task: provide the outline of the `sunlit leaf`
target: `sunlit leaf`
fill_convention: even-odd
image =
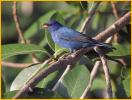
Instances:
[[[37,52],[41,52],[45,53],[50,56],[48,52],[43,49],[42,47],[32,44],[6,44],[8,45],[3,45],[2,48],[2,58],[3,60],[9,57],[22,54],[28,54]]]
[[[54,10],[51,11],[45,14],[33,23],[24,33],[24,37],[27,39],[28,39],[34,35],[38,33],[39,34],[43,34],[40,32],[44,32],[41,30],[45,30],[41,28],[42,24],[43,24],[49,21],[52,15],[53,15],[57,12]]]
[[[39,64],[34,64],[36,65],[32,65],[29,67],[24,69],[17,75],[12,84],[10,88],[11,91],[16,90],[18,90],[24,86],[30,79],[34,77],[34,75],[35,75],[41,71],[43,67],[44,68],[48,66],[46,63],[45,65]],[[46,83],[47,85],[48,81],[51,81],[53,79],[49,79],[54,76],[56,72],[54,73],[53,73],[47,77],[46,77],[44,82],[43,80],[43,89],[45,85],[46,87]]]
[[[63,96],[67,98],[79,98],[82,94],[88,83],[89,77],[89,72],[87,68],[83,65],[81,65],[77,64],[74,68],[69,71],[61,82],[59,86],[56,91]]]

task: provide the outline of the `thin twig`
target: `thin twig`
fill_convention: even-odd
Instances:
[[[15,63],[7,61],[2,61],[2,66],[10,67],[15,68],[25,68],[33,64],[34,63]]]
[[[19,21],[17,16],[17,12],[16,5],[17,4],[16,1],[14,1],[13,6],[13,16],[16,28],[19,36],[22,43],[26,43],[26,41],[20,28]]]
[[[89,82],[81,97],[79,98],[82,99],[83,99],[87,97],[87,94],[89,94],[93,81],[98,71],[99,67],[101,63],[100,61],[96,61],[90,74],[90,77]]]
[[[112,10],[114,15],[116,19],[119,19],[119,15],[116,8],[115,3],[116,2],[111,1]],[[118,43],[120,38],[119,33],[116,33],[113,38],[113,41],[117,43]]]
[[[51,73],[57,70],[66,68],[68,66],[66,65],[71,65],[75,63],[79,60],[81,56],[92,49],[93,48],[84,48],[86,49],[82,49],[78,50],[71,55],[69,55],[66,57],[64,58],[66,59],[60,59],[56,62],[51,65],[46,69],[44,69],[39,73],[24,86],[13,98],[21,98],[25,96],[25,93],[26,95],[29,91],[29,87],[33,88],[33,87],[37,85],[40,81]],[[104,31],[98,34],[95,38],[97,40],[104,40],[113,35],[118,31],[124,27],[125,25],[129,23],[130,19],[130,15],[131,15],[129,11],[127,14],[126,14],[118,20],[111,26]],[[118,30],[117,27],[114,27],[113,29],[113,25],[116,24],[118,26]]]
[[[113,11],[114,16],[115,14],[116,19],[119,19],[119,15],[116,8],[115,4],[112,0],[111,3],[111,4]]]
[[[97,2],[93,8],[88,12],[89,16],[86,18],[83,24],[81,30],[80,28],[80,32],[85,32],[83,31],[87,28],[86,27],[90,25],[90,22],[93,16],[95,11],[99,5],[100,3],[101,2]]]
[[[100,41],[104,41],[109,37],[115,34],[116,33],[126,25],[129,24],[131,16],[131,12],[130,11],[128,12],[114,23],[108,28],[104,30],[104,31],[100,33],[96,36],[93,38]]]
[[[94,49],[98,54],[100,57],[102,64],[105,76],[106,82],[107,88],[106,86],[107,94],[108,99],[109,98],[113,98],[112,88],[111,83],[110,74],[107,62],[107,60],[102,52],[98,47],[94,47]]]
[[[69,71],[71,67],[71,65],[68,65],[60,78],[55,85],[52,90],[54,91],[59,87],[60,83],[60,81],[61,83],[64,77]]]
[[[27,43],[26,39],[25,39],[22,31],[20,27],[19,21],[17,15],[17,3],[18,2],[14,1],[13,6],[13,16],[15,24],[18,34],[20,38],[21,43],[27,44]],[[31,54],[32,58],[32,61],[35,63],[39,63],[39,61],[35,55],[36,54]]]
[[[98,69],[101,63],[101,61],[96,61],[90,74],[90,77],[89,82],[86,88],[80,98],[81,99],[87,98],[87,96],[89,93],[93,82],[96,75],[98,71]],[[112,40],[112,36],[108,38],[105,42],[106,43],[110,43]]]
[[[31,54],[32,60],[34,63],[40,63],[40,61],[39,61],[34,53]]]

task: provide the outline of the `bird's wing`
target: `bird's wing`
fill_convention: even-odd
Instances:
[[[90,37],[84,34],[81,34],[81,33],[74,30],[70,28],[64,27],[60,29],[59,32],[61,34],[58,35],[59,37],[60,38],[67,41],[71,41],[82,42],[86,43],[87,42],[91,43],[95,42],[93,43],[97,42]]]

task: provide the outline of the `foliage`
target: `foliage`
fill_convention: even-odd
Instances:
[[[31,15],[26,15],[26,13],[22,11],[22,5],[19,1],[18,6],[18,17],[20,21],[20,25],[22,30],[24,34],[24,38],[30,43],[26,44],[21,44],[18,37],[12,16],[12,2],[2,2],[2,61],[6,61],[22,63],[32,62],[31,57],[32,54],[35,54],[40,61],[44,61],[50,58],[56,59],[62,55],[68,52],[68,50],[64,48],[60,47],[56,44],[53,41],[50,34],[47,30],[41,29],[41,25],[47,22],[51,19],[55,19],[66,26],[70,27],[79,31],[86,17],[89,16],[88,11],[94,6],[95,2],[80,1],[80,2],[38,2],[32,2],[35,4],[31,6],[34,7],[33,12],[30,11]],[[59,86],[54,92],[52,89],[58,80],[61,76],[65,70],[58,70],[49,75],[38,83],[35,88],[33,92],[29,92],[25,98],[80,98],[88,83],[89,82],[90,72],[93,66],[94,66],[95,60],[89,58],[85,56],[78,61],[71,70],[67,73],[59,84]],[[112,45],[117,49],[112,52],[109,52],[108,55],[114,59],[119,59],[125,63],[125,67],[121,65],[116,62],[108,61],[108,65],[110,70],[112,80],[112,84],[114,96],[114,98],[130,98],[130,71],[131,67],[130,60],[131,55],[130,52],[130,25],[125,27],[119,32],[118,37],[120,41],[113,42]],[[7,66],[2,65],[2,98],[10,98],[14,96],[18,91],[22,87],[35,75],[41,71],[41,69],[48,68],[50,64],[43,65],[40,63],[34,64],[26,68],[20,70],[16,68],[6,68]],[[116,21],[110,2],[102,2],[98,8],[95,12],[90,25],[83,34],[87,34],[91,37],[102,31]],[[91,93],[90,97],[93,98],[97,97],[99,98],[103,98],[103,92],[105,89],[105,79],[102,73],[102,68],[100,67],[97,77],[94,82],[92,86]],[[130,6],[128,2],[123,3],[121,2],[114,2],[116,3],[119,16],[120,16],[127,11],[130,10]],[[100,96],[97,94],[101,94]]]

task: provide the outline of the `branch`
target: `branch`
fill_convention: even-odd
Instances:
[[[94,47],[94,50],[97,52],[100,57],[102,63],[105,76],[107,88],[106,87],[107,93],[107,97],[109,98],[113,98],[112,88],[111,83],[110,74],[109,69],[107,64],[107,60],[104,55],[102,51],[97,47]]]
[[[111,0],[111,4],[113,11],[114,16],[115,14],[116,19],[120,18],[119,17],[119,14],[118,13],[114,2],[112,1]]]
[[[131,16],[131,12],[130,11],[128,12],[114,23],[109,27],[107,29],[100,33],[95,37],[93,38],[100,41],[104,41],[109,37],[113,35],[123,28],[125,26],[128,24],[129,24]]]
[[[82,99],[87,98],[91,88],[93,82],[96,75],[98,71],[98,69],[101,63],[101,61],[96,61],[90,74],[90,77],[89,82],[81,97],[79,98]],[[110,43],[112,40],[112,36],[108,38],[105,42],[106,43]]]
[[[30,82],[26,84],[13,98],[21,98],[26,95],[29,91],[29,87],[33,88],[33,87],[37,85],[39,81],[40,81],[51,73],[59,69],[63,68],[63,69],[67,67],[67,65],[71,65],[75,63],[79,60],[81,56],[91,50],[93,48],[89,48],[89,47],[87,48],[83,48],[79,50],[78,50],[70,55],[69,54],[66,58],[65,56],[65,59],[60,59],[56,62],[51,65],[46,69],[44,69],[39,73],[37,74],[39,75],[34,76],[34,78],[29,81]],[[129,23],[130,19],[130,12],[129,12],[126,14],[118,20],[111,26],[104,31],[98,34],[95,38],[95,39],[100,40],[104,40],[113,35],[127,24]],[[115,25],[115,24],[119,27],[114,27],[113,29],[113,25]]]
[[[20,41],[25,44],[27,44],[27,43],[26,39],[25,39],[23,34],[20,28],[19,19],[18,21],[17,12],[16,5],[17,5],[16,1],[14,1],[13,6],[13,16],[15,24],[19,37],[20,37]],[[35,54],[31,54],[32,58],[32,61],[35,63],[39,63],[38,59],[36,58]]]
[[[4,66],[14,68],[25,68],[33,64],[34,63],[22,63],[24,64],[20,63],[15,63],[6,61],[2,61],[2,66]]]
[[[16,6],[16,2],[14,0],[13,7],[13,16],[16,27],[18,34],[22,43],[26,43],[26,41],[20,28],[19,21],[17,15]]]
[[[87,94],[89,94],[93,81],[98,71],[99,67],[101,63],[100,61],[96,61],[90,74],[90,77],[89,82],[85,90],[80,98],[81,99],[83,99],[87,97]]]
[[[78,50],[78,51],[72,54],[73,55],[68,55],[67,57],[59,59],[59,60],[51,65],[46,69],[44,69],[37,75],[33,77],[35,78],[33,78],[23,87],[22,88],[13,98],[21,98],[25,96],[25,94],[27,94],[29,90],[29,87],[32,88],[36,85],[38,85],[36,84],[51,73],[62,68],[64,69],[68,66],[66,65],[71,65],[75,63],[75,62],[79,60],[79,58],[83,55],[81,54],[80,56],[81,50]]]
[[[81,30],[80,28],[80,32],[84,32],[84,30],[85,30],[87,26],[89,26],[91,20],[93,16],[95,11],[99,5],[100,3],[101,2],[97,2],[93,8],[88,12],[89,15],[85,20],[83,24]]]
[[[69,71],[71,69],[71,65],[68,65],[60,78],[52,89],[54,91],[59,87],[60,83],[60,81],[61,83],[64,77]]]

